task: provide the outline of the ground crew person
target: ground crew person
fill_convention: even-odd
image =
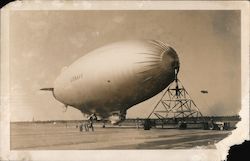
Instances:
[[[89,122],[89,128],[93,129],[91,130],[94,131],[93,122],[93,117],[90,117]]]
[[[83,130],[83,123],[81,123],[79,127],[81,133]]]

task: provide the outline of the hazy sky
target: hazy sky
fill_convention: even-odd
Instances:
[[[233,115],[238,113],[240,109],[240,69],[241,65],[240,58],[240,11],[12,11],[10,18],[10,64],[11,86],[11,120],[32,120],[33,116],[37,120],[70,119],[82,119],[82,114],[77,110],[73,108],[68,108],[67,112],[63,112],[63,105],[55,100],[50,92],[39,91],[40,88],[47,87],[53,87],[53,83],[63,67],[69,65],[76,60],[90,51],[103,45],[116,41],[128,39],[155,39],[170,44],[178,53],[180,60],[180,69],[179,78],[203,114],[204,115]],[[129,109],[127,117],[147,117],[159,99],[160,94],[153,98]],[[203,94],[199,91],[204,90],[208,90],[208,94]]]

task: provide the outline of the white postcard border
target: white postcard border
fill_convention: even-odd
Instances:
[[[196,161],[200,160],[205,161],[219,161],[225,159],[230,145],[239,144],[246,139],[249,139],[249,3],[245,1],[238,2],[234,1],[229,2],[221,1],[179,1],[175,2],[171,1],[90,1],[43,1],[25,2],[18,1],[10,4],[1,10],[1,92],[1,126],[0,155],[2,160],[66,160],[76,161],[83,160],[122,160],[126,161],[137,160],[145,161],[158,160],[171,160]],[[237,125],[237,129],[228,137],[217,144],[216,143],[217,149],[196,149],[174,150],[47,150],[49,151],[43,150],[32,151],[26,150],[10,150],[10,129],[9,90],[9,36],[9,13],[14,10],[241,10],[241,59],[242,107],[240,114],[242,120]]]

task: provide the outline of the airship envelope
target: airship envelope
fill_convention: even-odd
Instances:
[[[161,42],[153,40],[131,40],[113,43],[94,50],[86,54],[77,60],[71,65],[63,69],[61,73],[55,81],[53,89],[53,94],[56,99],[66,105],[68,105],[78,109],[83,113],[91,115],[94,114],[104,119],[113,118],[113,123],[121,121],[125,119],[127,109],[154,96],[166,88],[175,78],[175,72],[179,70],[179,62],[178,55],[172,47]]]

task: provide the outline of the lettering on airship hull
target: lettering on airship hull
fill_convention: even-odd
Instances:
[[[152,97],[160,92],[168,86],[175,79],[175,69],[179,70],[179,60],[177,55],[173,48],[161,42],[153,40],[132,40],[113,43],[97,49],[85,55],[80,58],[61,73],[56,80],[54,86],[54,94],[56,99],[65,104],[70,105],[80,110],[85,113],[90,114],[94,113],[99,116],[105,118],[109,117],[116,111],[120,111],[120,114],[124,116],[126,114],[126,110],[135,105]]]
[[[72,77],[70,81],[73,82],[79,79],[82,79],[83,78],[83,74],[79,74],[77,75]]]

